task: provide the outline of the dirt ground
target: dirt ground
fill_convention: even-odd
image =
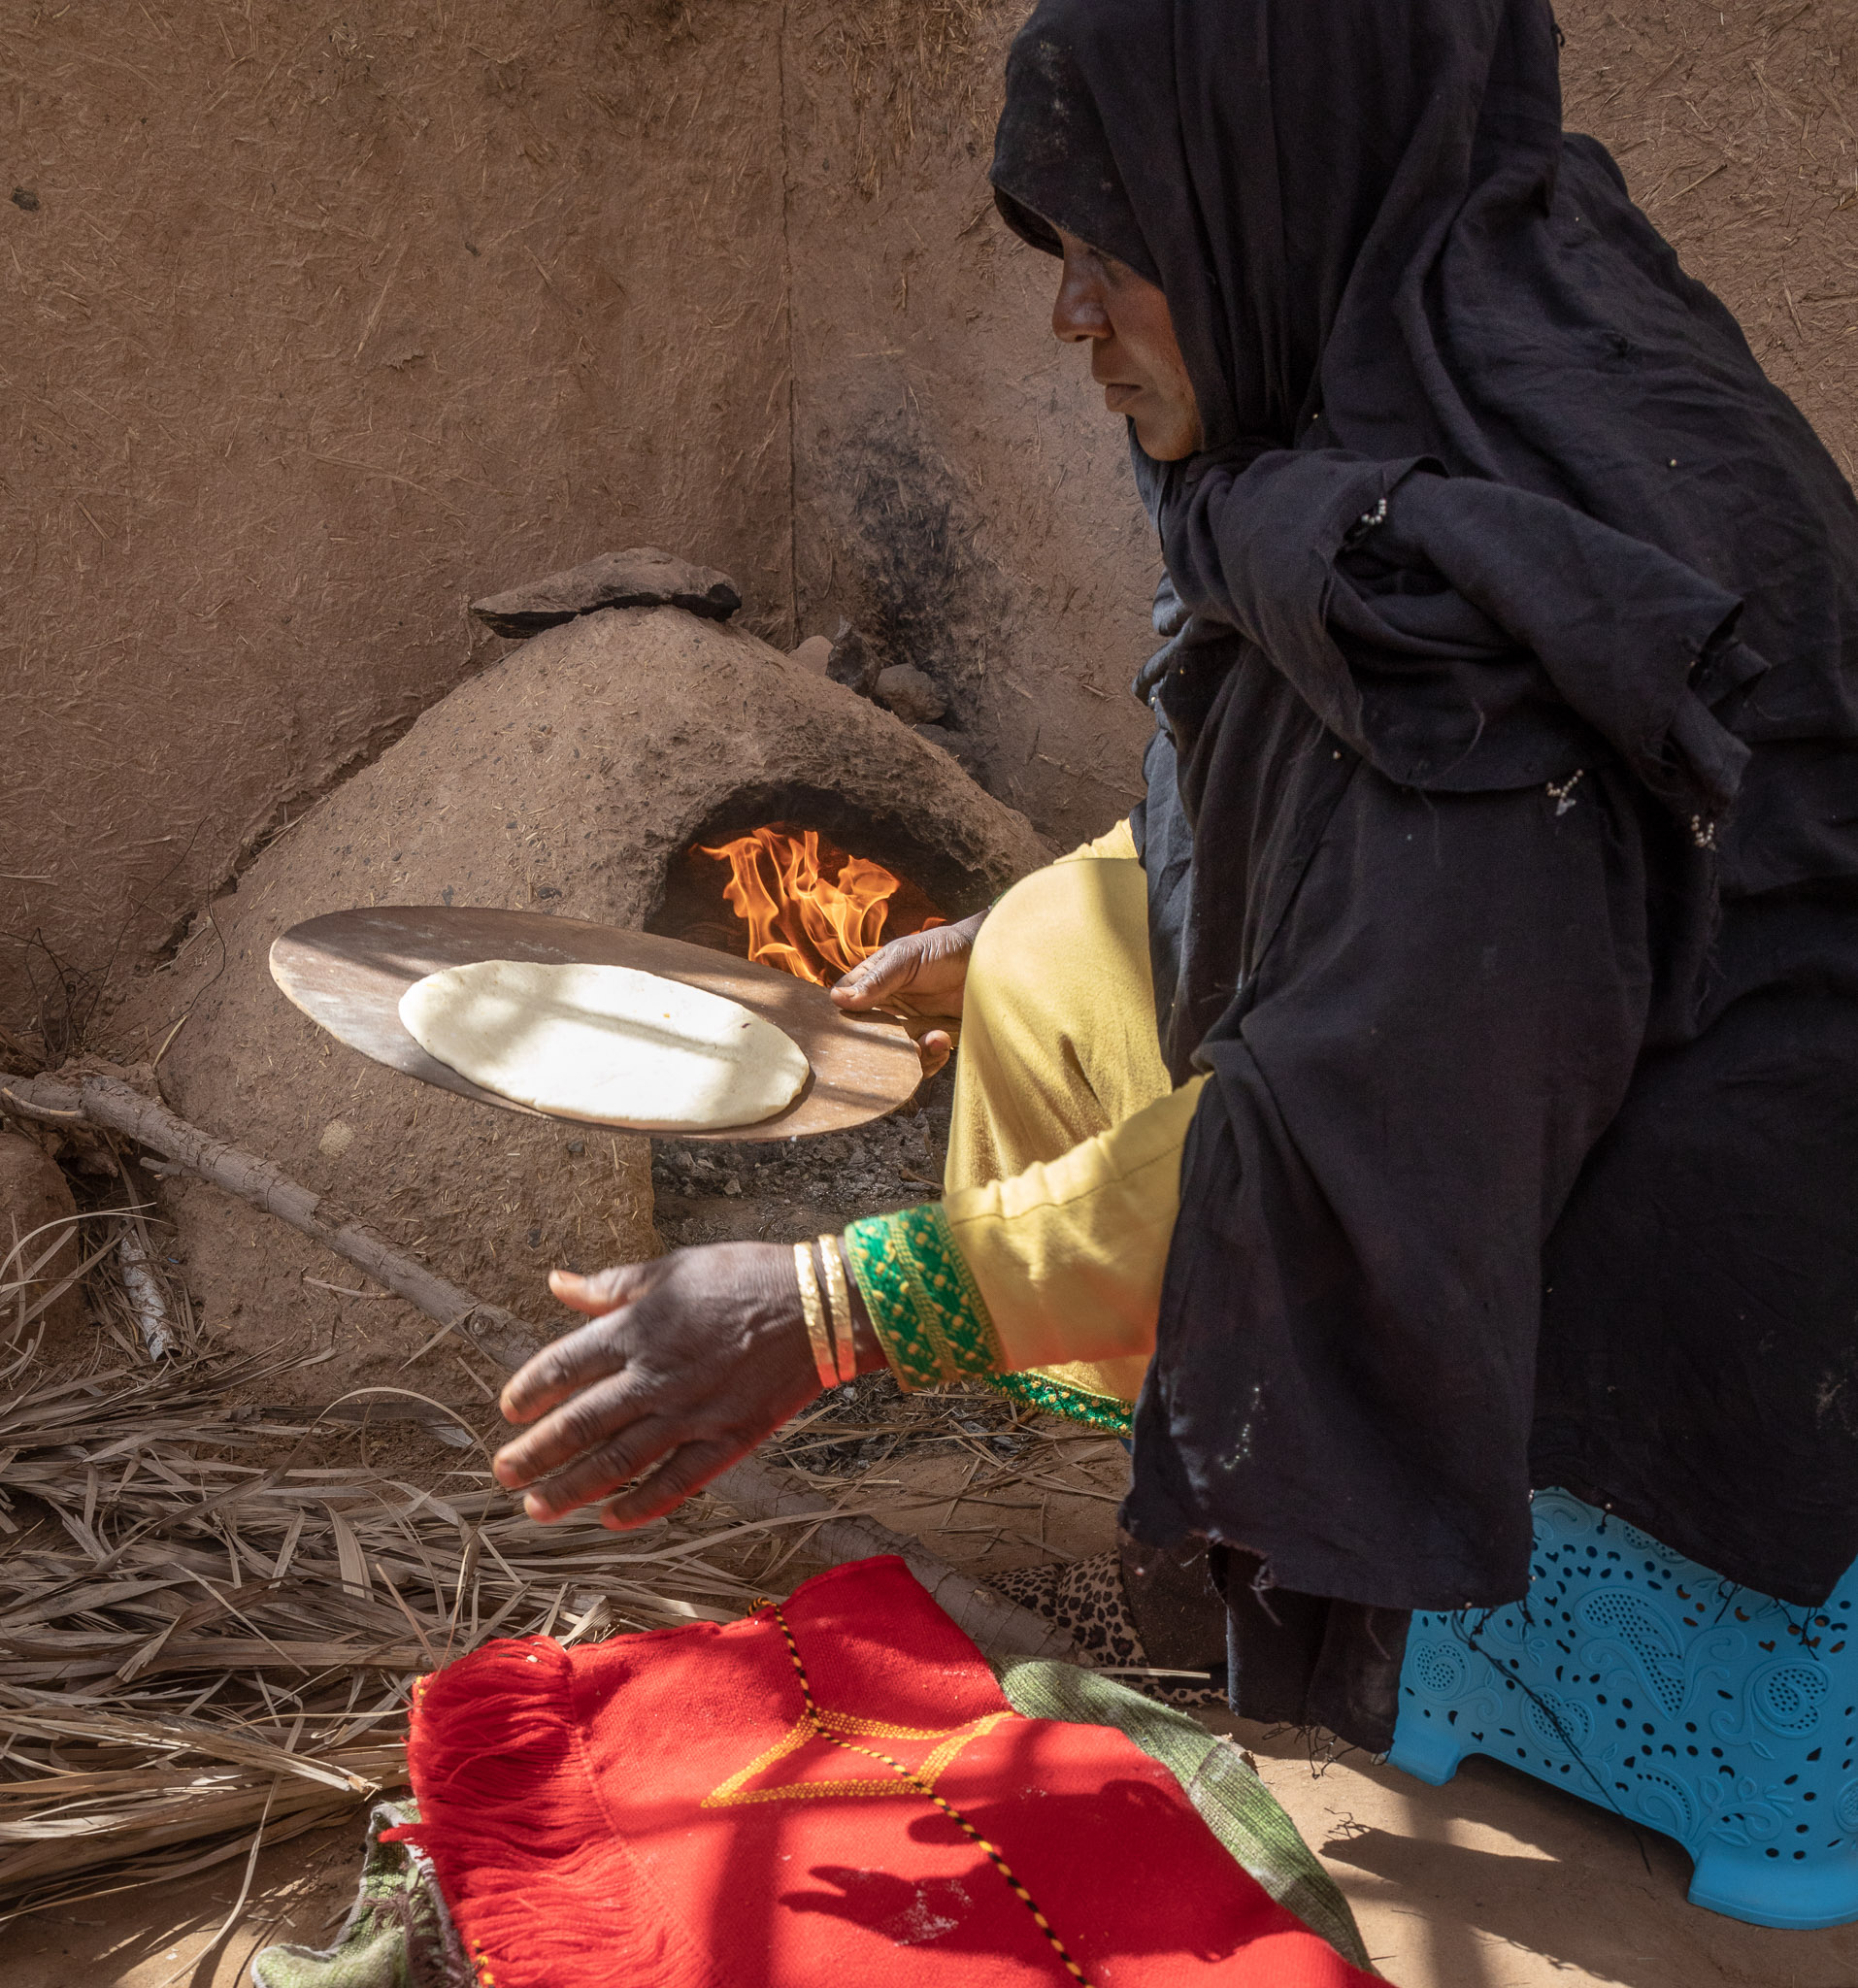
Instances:
[[[1688,1861],[1674,1844],[1492,1762],[1473,1760],[1447,1787],[1435,1789],[1352,1755],[1315,1770],[1298,1738],[1213,1716],[1208,1722],[1250,1747],[1266,1779],[1347,1895],[1377,1967],[1402,1988],[1847,1988],[1858,1979],[1858,1926],[1811,1935],[1748,1928],[1687,1905]],[[191,1880],[28,1918],[9,1928],[9,1956],[0,1973],[9,1988],[236,1988],[256,1949],[284,1939],[318,1945],[333,1936],[351,1898],[360,1845],[360,1823],[317,1831],[260,1855],[247,1909],[210,1971],[197,1967],[227,1919],[245,1875],[241,1859]],[[1054,1529],[1081,1546],[1092,1522],[1054,1513]],[[1093,1521],[1107,1539],[1108,1516]]]
[[[1208,1713],[1207,1724],[1238,1738],[1349,1899],[1377,1967],[1403,1988],[1557,1988],[1587,1982],[1632,1988],[1847,1988],[1858,1979],[1858,1928],[1790,1935],[1743,1926],[1687,1905],[1688,1861],[1676,1844],[1489,1761],[1472,1760],[1447,1787],[1434,1789],[1354,1752],[1315,1761],[1304,1737]],[[1127,1461],[1115,1441],[1052,1422],[1038,1449],[978,1405],[964,1448],[923,1439],[923,1405],[901,1400],[885,1376],[870,1376],[846,1397],[814,1408],[784,1446],[788,1464],[836,1495],[855,1487],[872,1515],[976,1573],[1094,1553],[1110,1545]],[[280,1941],[324,1944],[347,1913],[360,1858],[361,1816],[261,1853],[242,1907],[243,1855],[184,1881],[118,1893],[13,1923],[0,1978],[7,1988],[236,1988],[258,1947]],[[672,1244],[813,1232],[931,1196],[942,1170],[952,1085],[946,1073],[924,1087],[914,1111],[806,1145],[651,1143],[657,1226]],[[408,1437],[396,1469],[416,1469],[418,1437]]]

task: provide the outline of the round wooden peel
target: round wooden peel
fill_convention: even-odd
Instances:
[[[291,1001],[339,1041],[392,1069],[504,1110],[593,1123],[565,1113],[545,1113],[481,1087],[428,1054],[402,1025],[397,1005],[411,983],[437,970],[490,959],[617,965],[654,973],[736,1001],[788,1033],[806,1055],[813,1072],[799,1097],[780,1113],[748,1126],[665,1135],[697,1140],[770,1141],[848,1129],[889,1112],[912,1097],[920,1079],[919,1054],[901,1024],[886,1017],[842,1015],[822,988],[767,967],[678,940],[532,912],[465,908],[383,906],[326,914],[292,927],[274,942],[269,958],[273,977]]]

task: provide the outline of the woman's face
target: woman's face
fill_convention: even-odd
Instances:
[[[1200,450],[1204,437],[1200,414],[1162,290],[1124,265],[1060,229],[1063,256],[1062,275],[1052,316],[1053,335],[1065,342],[1091,342],[1091,377],[1104,387],[1108,410],[1132,419],[1142,447],[1152,459],[1171,462]]]

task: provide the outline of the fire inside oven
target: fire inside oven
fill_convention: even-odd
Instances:
[[[675,867],[661,928],[687,941],[733,952],[820,985],[830,984],[887,942],[946,922],[943,914],[919,887],[873,859],[848,852],[819,831],[778,820],[726,840],[694,844]]]

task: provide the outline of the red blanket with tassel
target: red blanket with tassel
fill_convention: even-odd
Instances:
[[[420,1683],[408,1748],[422,1822],[402,1832],[429,1852],[466,1944],[487,1988],[1002,1988],[1081,1981],[1103,1988],[1343,1988],[1371,1981],[1266,1895],[1218,1843],[1167,1771],[1111,1729],[1026,1719],[1011,1710],[980,1654],[895,1558],[838,1568],[805,1584],[785,1604],[726,1626],[705,1624],[565,1649],[547,1638],[493,1643]]]

